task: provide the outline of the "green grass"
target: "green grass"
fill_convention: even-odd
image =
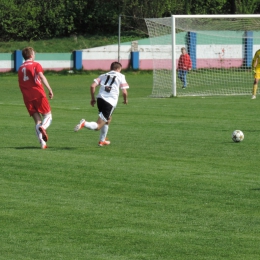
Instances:
[[[203,69],[193,70],[188,73],[187,77],[188,87],[184,90],[182,89],[183,85],[182,81],[176,77],[176,86],[177,96],[195,96],[234,95],[245,95],[249,96],[252,94],[253,76],[252,71],[248,69],[237,68],[223,69]],[[152,95],[155,97],[168,97],[172,96],[173,92],[172,85],[172,75],[171,71],[167,70],[160,71],[156,71],[154,74],[154,82],[155,82]],[[163,78],[164,85],[159,80]]]
[[[148,97],[152,90],[152,75],[148,73],[139,73],[127,72],[126,77],[129,84],[129,105],[123,105],[121,96],[109,130],[110,147],[97,147],[99,133],[84,129],[76,133],[72,132],[74,127],[82,117],[92,122],[97,119],[97,109],[90,106],[89,85],[97,75],[91,73],[84,75],[70,75],[46,74],[54,92],[54,98],[51,102],[54,121],[48,130],[49,138],[47,150],[41,150],[35,136],[33,121],[28,115],[23,103],[15,74],[8,74],[0,76],[0,114],[1,120],[0,171],[1,181],[0,228],[1,260],[40,259],[94,259],[133,260],[184,259],[190,260],[215,259],[258,259],[260,252],[260,212],[259,201],[260,197],[259,152],[260,140],[259,99],[251,100],[249,96],[215,97],[195,97],[156,99]],[[246,136],[242,143],[232,143],[231,136],[234,129],[241,129]]]

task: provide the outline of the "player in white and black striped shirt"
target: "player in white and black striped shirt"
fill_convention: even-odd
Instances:
[[[73,131],[78,131],[84,127],[93,130],[100,130],[100,135],[99,146],[109,145],[110,141],[106,140],[108,129],[112,118],[112,114],[118,102],[119,94],[121,89],[123,96],[124,100],[124,104],[128,104],[128,94],[127,89],[130,87],[126,81],[125,76],[121,73],[122,65],[118,62],[113,62],[110,67],[111,71],[101,75],[97,78],[93,80],[95,81],[90,85],[91,100],[90,104],[94,107],[95,103],[97,102],[99,112],[99,116],[97,122],[88,122],[83,118],[78,125],[77,124]],[[96,100],[95,95],[95,91],[97,86],[100,86],[99,92]]]

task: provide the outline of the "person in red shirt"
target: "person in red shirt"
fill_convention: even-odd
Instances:
[[[179,58],[178,65],[178,77],[183,83],[182,89],[183,88],[184,90],[187,86],[187,73],[192,67],[192,63],[189,54],[187,52],[185,47],[182,47],[181,49],[181,53],[182,53]]]
[[[36,133],[40,143],[42,149],[46,149],[47,147],[46,143],[48,139],[48,136],[46,130],[50,125],[52,121],[52,117],[51,108],[44,89],[42,82],[45,85],[49,92],[49,98],[52,99],[54,95],[48,81],[44,75],[42,66],[37,62],[34,61],[35,57],[35,50],[31,47],[27,47],[22,50],[22,55],[25,61],[20,67],[18,71],[18,80],[19,86],[23,96],[24,103],[28,111],[30,116],[34,119]]]

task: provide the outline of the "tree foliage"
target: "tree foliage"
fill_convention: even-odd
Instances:
[[[87,0],[50,0],[46,1],[26,0],[0,0],[0,38],[2,41],[15,40],[32,40],[60,37],[66,37],[70,35],[103,34],[117,34],[119,14],[129,19],[122,19],[122,26],[125,31],[146,31],[142,18],[161,17],[169,16],[173,14],[251,14],[256,13],[260,11],[260,5],[259,0],[197,0],[193,1],[189,0],[180,1],[174,0],[164,0],[162,5],[162,0],[97,0],[93,1]]]

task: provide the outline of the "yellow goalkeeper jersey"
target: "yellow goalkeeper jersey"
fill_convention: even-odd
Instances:
[[[260,70],[260,49],[258,50],[257,50],[252,61],[252,69],[255,70],[253,69],[257,70]],[[256,62],[257,60],[257,64]]]

